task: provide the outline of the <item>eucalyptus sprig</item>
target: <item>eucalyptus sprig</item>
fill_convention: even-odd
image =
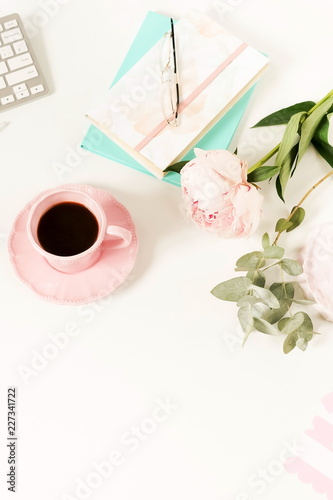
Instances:
[[[280,333],[286,336],[283,346],[284,353],[288,353],[296,347],[304,351],[315,333],[310,316],[305,311],[293,313],[292,308],[293,303],[305,305],[313,304],[314,302],[298,297],[299,291],[298,283],[294,278],[302,273],[302,266],[295,260],[284,257],[285,249],[274,244],[270,245],[269,234],[265,233],[262,239],[263,250],[245,254],[237,260],[235,271],[246,272],[245,276],[233,278],[217,285],[210,293],[222,300],[237,302],[238,309],[238,318],[244,333],[243,346],[250,335],[254,330],[270,335],[276,335]],[[274,267],[279,268],[280,274],[279,281],[268,282],[267,270]],[[292,279],[286,279],[286,275],[292,277]]]

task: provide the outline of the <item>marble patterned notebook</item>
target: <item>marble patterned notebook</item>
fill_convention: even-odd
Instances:
[[[192,10],[187,16],[178,21],[175,27],[175,35],[180,92],[179,123],[177,127],[168,125],[162,103],[165,90],[161,75],[163,70],[166,38],[162,37],[125,75],[112,86],[100,103],[86,114],[92,123],[148,170],[161,179],[164,175],[163,170],[169,165],[180,160],[198,141],[252,86],[266,69],[268,62],[268,58],[228,32],[223,27],[206,16]]]

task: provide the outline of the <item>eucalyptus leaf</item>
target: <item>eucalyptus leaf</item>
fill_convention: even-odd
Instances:
[[[265,266],[266,262],[264,258],[263,253],[258,251],[255,251],[244,255],[237,260],[236,264],[237,268],[236,269],[237,271],[241,271],[256,270]]]
[[[262,239],[262,245],[264,250],[267,250],[265,249],[270,248],[270,240],[269,235],[267,232],[263,234]]]
[[[302,305],[311,305],[316,304],[316,302],[311,300],[299,299],[292,299],[291,302]]]
[[[277,283],[273,283],[270,287],[270,290],[280,302],[284,300],[289,300],[293,299],[294,295],[294,286],[292,283],[276,282]]]
[[[308,345],[308,341],[303,338],[298,338],[296,342],[296,345],[300,350],[305,351]]]
[[[285,325],[283,327],[281,331],[281,333],[287,335],[291,333],[296,331],[302,324],[304,320],[304,316],[302,312],[297,312],[296,314],[289,318]]]
[[[306,116],[306,112],[298,112],[291,117],[288,123],[283,136],[276,158],[274,166],[282,167],[283,162],[288,154],[295,145],[295,141],[299,139],[298,131],[300,123],[302,118]]]
[[[244,306],[256,304],[258,302],[260,302],[260,299],[252,295],[245,295],[239,299],[237,303],[237,306],[240,307],[244,307]]]
[[[190,160],[185,160],[187,161],[181,161],[171,165],[164,169],[164,172],[173,172],[180,173],[182,169]]]
[[[280,218],[277,222],[275,227],[275,231],[278,232],[282,233],[282,232],[287,230],[288,228],[292,226],[292,223],[284,218]]]
[[[276,309],[271,309],[263,314],[263,318],[271,324],[274,324],[281,320],[289,310],[288,302],[287,301],[283,301],[282,306]]]
[[[289,317],[285,317],[287,318],[282,318],[278,323],[278,328],[281,332],[285,326],[286,326],[290,319]]]
[[[289,232],[293,230],[301,224],[304,219],[305,215],[305,211],[303,207],[298,207],[294,214],[292,216],[289,221],[292,223],[292,226],[287,228],[286,232]],[[293,211],[295,207],[294,207],[291,212]]]
[[[285,251],[283,248],[276,245],[274,245],[269,247],[264,250],[264,257],[268,259],[281,259],[283,256]]]
[[[315,133],[317,128],[320,123],[322,119],[327,113],[333,104],[333,96],[331,96],[324,100],[304,121],[301,127],[301,136],[299,146],[299,150],[297,163],[299,163],[303,156]]]
[[[254,327],[254,323],[253,319],[250,305],[242,307],[238,309],[238,318],[244,333],[245,333],[245,336],[244,343],[247,338],[249,334],[253,331]]]
[[[249,271],[246,276],[251,279],[252,283],[257,286],[262,287],[264,287],[266,282],[266,278],[263,272],[259,270],[254,270],[256,271]]]
[[[287,124],[291,117],[296,113],[303,111],[307,112],[313,107],[315,106],[315,102],[309,101],[298,103],[275,112],[265,117],[251,128],[259,127],[277,125],[283,124]]]
[[[261,318],[258,318],[254,317],[253,320],[254,328],[260,332],[271,335],[277,335],[278,333],[275,327],[273,326],[267,321]]]
[[[313,325],[312,321],[310,317],[307,313],[303,312],[302,311],[303,317],[303,321],[301,325],[299,326],[298,331],[300,332],[304,332],[313,334]]]
[[[292,276],[297,276],[301,274],[302,274],[303,270],[301,265],[296,261],[291,259],[287,259],[285,258],[280,261],[280,264],[283,270],[288,274]]]
[[[276,166],[264,166],[257,168],[249,173],[247,178],[248,182],[258,182],[266,180],[272,177],[277,174],[280,170],[280,167]]]
[[[211,292],[214,296],[222,300],[231,301],[237,302],[240,298],[247,294],[249,290],[252,283],[250,279],[246,277],[237,277],[226,281],[219,284],[212,289]]]
[[[256,304],[251,306],[252,314],[253,317],[262,318],[263,314],[262,308],[260,303],[258,303]]]
[[[286,338],[283,345],[283,350],[285,354],[287,354],[293,350],[296,347],[297,337],[298,336],[293,333],[290,333]]]
[[[264,304],[272,308],[279,308],[280,304],[278,300],[273,293],[269,290],[268,289],[259,287],[255,285],[251,284],[250,287],[254,292],[261,300]]]

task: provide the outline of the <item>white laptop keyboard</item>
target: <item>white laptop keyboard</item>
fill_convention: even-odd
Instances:
[[[19,15],[13,14],[0,18],[0,112],[15,106],[43,96],[48,93],[48,88],[33,50]]]

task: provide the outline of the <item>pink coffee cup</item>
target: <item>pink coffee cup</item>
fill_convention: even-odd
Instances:
[[[64,187],[55,189],[40,197],[32,206],[29,211],[27,225],[27,232],[29,241],[36,251],[45,258],[52,267],[64,273],[74,273],[82,271],[93,265],[100,257],[102,250],[102,243],[106,240],[113,240],[112,247],[108,251],[128,246],[132,239],[132,233],[125,228],[108,224],[106,215],[101,205],[84,191]]]

